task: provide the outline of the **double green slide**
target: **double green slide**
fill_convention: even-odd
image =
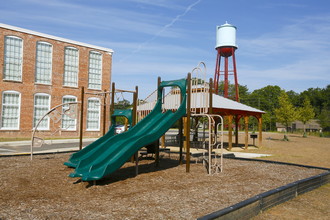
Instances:
[[[105,135],[80,151],[71,155],[70,159],[66,162],[64,164],[70,167],[74,167],[75,171],[68,176],[73,177],[80,177],[84,181],[90,181],[99,180],[109,175],[118,169],[132,156],[141,148],[159,139],[175,122],[186,114],[186,79],[180,79],[182,80],[166,81],[161,82],[158,88],[158,93],[157,102],[153,110],[143,119],[133,127],[131,127],[128,131],[114,136],[114,127],[113,125]],[[181,93],[181,103],[176,113],[169,110],[163,113],[162,110],[163,87],[171,87],[175,86],[179,86]]]

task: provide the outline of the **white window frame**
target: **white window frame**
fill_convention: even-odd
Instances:
[[[103,58],[102,53],[95,51],[90,51],[89,54],[89,58],[88,77],[88,87],[89,89],[100,90],[102,89],[102,71],[103,67],[102,66]],[[93,58],[92,55],[98,55],[100,56],[100,60],[99,61]],[[95,63],[95,62],[99,62],[99,65]],[[99,78],[97,77],[99,74]]]
[[[33,112],[33,127],[34,129],[40,119],[45,114],[50,110],[51,100],[51,96],[49,94],[43,93],[37,93],[34,95]],[[45,108],[45,106],[36,106],[36,97],[38,96],[45,96],[49,98],[48,100],[49,100],[47,107],[47,110],[44,110],[44,111],[43,115],[39,116],[41,117],[37,119],[36,116],[36,111],[37,107],[41,108],[43,107]],[[51,117],[47,116],[43,119],[47,121],[46,124],[46,126],[44,127],[39,126],[38,129],[39,130],[50,130],[50,118]],[[41,124],[42,126],[42,123]]]
[[[91,97],[92,98],[88,98],[87,103],[87,108],[86,125],[86,130],[89,131],[100,131],[101,115],[101,108],[100,103],[101,103],[99,98]],[[92,127],[91,129],[89,126],[89,121],[90,119],[94,120],[94,118],[91,118],[93,113],[96,112],[96,110],[98,115],[97,124],[98,124],[97,128]],[[89,104],[90,101],[98,101],[98,106],[94,104],[95,105],[92,105],[96,107],[92,108],[91,107]]]
[[[61,125],[61,129],[64,131],[76,131],[77,129],[77,119],[73,119],[69,118],[69,116],[63,114],[62,117]],[[65,100],[66,99],[75,99],[72,101],[67,101],[70,102],[77,102],[77,97],[75,96],[70,95],[66,95],[62,97],[62,103],[66,103]],[[70,127],[64,127],[63,121],[66,121],[64,120],[73,121],[74,126]],[[68,106],[64,105],[62,107],[62,112],[63,112],[68,109]]]
[[[43,41],[38,41],[36,44],[36,52],[35,71],[35,83],[40,84],[52,85],[52,75],[53,55],[53,45],[47,42]],[[47,61],[45,57],[44,56],[43,51],[38,50],[38,46],[40,45],[44,45],[51,46],[50,49],[50,59],[49,56]],[[48,79],[42,78],[46,76],[48,77]],[[44,61],[42,62],[38,61],[40,60]]]
[[[64,48],[64,67],[63,82],[63,86],[78,88],[78,84],[79,68],[79,51],[78,49],[74,47],[69,46]],[[66,52],[69,50],[74,50],[78,53],[77,54],[76,60],[71,60],[72,57],[76,57],[69,54]],[[67,79],[72,79],[73,83],[69,80]]]
[[[22,82],[22,78],[23,60],[23,47],[24,43],[22,38],[14,36],[9,35],[4,37],[4,46],[3,75],[3,79],[5,80]],[[20,40],[21,42],[20,48],[14,48],[13,45],[9,45],[5,42],[9,39]],[[9,46],[11,46],[10,50],[8,52]]]
[[[20,128],[20,121],[21,103],[21,93],[20,93],[16,91],[9,90],[7,91],[3,91],[2,94],[2,100],[1,117],[0,130],[19,130]],[[4,115],[5,107],[7,107],[8,106],[13,106],[13,107],[17,106],[17,116],[16,114],[17,119],[17,123],[15,127],[3,127]],[[18,104],[6,103],[4,103],[4,96],[7,94],[14,94],[19,96],[18,99]]]

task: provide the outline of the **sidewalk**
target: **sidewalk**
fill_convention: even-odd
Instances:
[[[59,139],[57,140],[45,140],[44,144],[40,147],[34,147],[33,150],[33,154],[53,153],[60,152],[66,152],[75,151],[79,150],[79,139]],[[30,140],[28,141],[20,141],[4,142],[0,142],[0,156],[23,155],[30,155],[31,153],[31,142]],[[87,139],[83,139],[83,147],[84,147],[93,142],[98,138],[85,138]]]
[[[60,139],[56,140],[45,140],[44,144],[40,147],[33,147],[33,154],[57,153],[62,152],[71,152],[79,150],[79,139]],[[4,142],[0,142],[0,156],[28,155],[32,154],[31,153],[31,141],[20,141]],[[240,158],[254,158],[272,156],[269,154],[246,153],[239,151],[228,151],[225,149],[223,149],[223,154],[229,156],[234,156]],[[95,141],[98,138],[87,138],[83,140],[83,147],[84,147]],[[168,146],[171,152],[175,153],[179,153],[179,147]],[[191,148],[191,154],[198,153],[202,153],[204,150],[198,150]],[[220,149],[218,149],[216,153],[220,153]]]

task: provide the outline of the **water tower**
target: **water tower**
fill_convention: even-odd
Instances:
[[[223,77],[224,84],[223,97],[228,98],[229,75],[234,76],[235,92],[235,96],[234,100],[239,101],[239,94],[237,74],[236,68],[235,51],[237,49],[236,40],[236,27],[227,23],[216,27],[216,45],[215,49],[217,50],[217,54],[215,71],[214,80],[214,92],[218,94],[223,91],[219,91],[219,80]],[[232,57],[232,63],[229,63],[229,58]],[[225,62],[221,62],[222,59]]]

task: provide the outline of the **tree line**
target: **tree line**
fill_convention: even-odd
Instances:
[[[266,112],[263,117],[264,130],[276,130],[276,122],[280,122],[287,127],[292,122],[296,120],[303,121],[301,122],[306,123],[311,119],[318,119],[323,131],[330,131],[330,85],[328,85],[324,88],[310,88],[300,93],[298,93],[292,90],[287,91],[276,85],[269,85],[259,89],[249,92],[247,86],[239,85],[239,95],[241,103],[257,108]],[[228,93],[234,100],[235,92],[235,88],[233,84],[230,84]],[[220,90],[221,92],[224,84],[220,84]]]

